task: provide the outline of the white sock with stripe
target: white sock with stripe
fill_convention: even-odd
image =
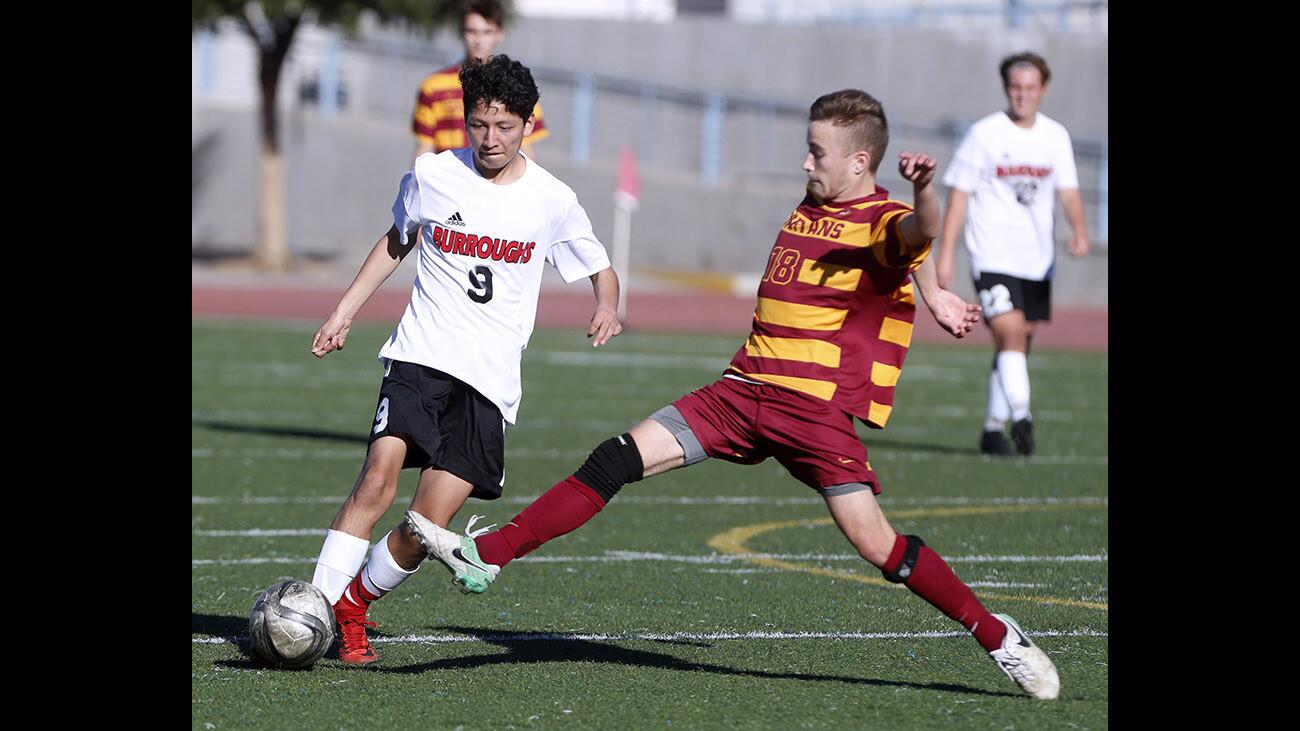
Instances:
[[[418,570],[419,566],[408,571],[399,565],[392,556],[388,546],[389,533],[374,546],[369,561],[366,565],[362,575],[362,582],[366,591],[377,597],[381,597],[394,589]]]
[[[339,598],[360,569],[365,560],[369,545],[368,540],[339,531],[331,529],[328,531],[319,556],[312,583],[324,593],[331,605],[337,602]]]
[[[1027,367],[1027,357],[1025,353],[1014,351],[1000,351],[997,356],[997,369],[1003,390],[1009,404],[1012,421],[1018,421],[1030,417],[1030,385]]]

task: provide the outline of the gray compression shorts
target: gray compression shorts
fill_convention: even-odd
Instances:
[[[678,409],[674,405],[670,404],[658,410],[648,417],[666,428],[674,437],[683,448],[685,455],[684,467],[706,460],[708,456]]]

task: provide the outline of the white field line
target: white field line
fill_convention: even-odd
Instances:
[[[880,445],[876,450],[885,454],[887,461],[932,462],[937,459],[973,462],[996,462],[1021,469],[1038,465],[1089,465],[1108,466],[1108,457],[1102,456],[1053,455],[1038,455],[1022,460],[1012,461],[990,456],[963,453],[947,454],[938,457],[933,451],[919,450],[896,450]],[[300,460],[347,460],[359,462],[364,458],[366,451],[362,444],[352,449],[240,449],[228,450],[192,449],[192,459],[230,458]],[[565,459],[576,463],[590,454],[587,450],[527,449],[508,449],[505,456],[511,460],[534,459]]]
[[[351,450],[256,449],[222,450],[192,449],[192,459],[228,458],[302,460],[344,460],[361,462],[366,452],[362,444]],[[980,455],[959,453],[943,455],[941,459],[950,460],[985,462],[997,462],[1021,469],[1038,465],[1085,465],[1108,466],[1108,457],[1059,455],[1037,455],[1021,461],[1008,462],[1002,458]],[[576,462],[585,458],[590,451],[578,450],[538,450],[521,449],[507,450],[506,457],[512,460],[535,459],[563,459]],[[880,445],[876,450],[886,453],[888,461],[932,462],[937,459],[935,452],[920,450],[894,450]]]
[[[607,634],[565,633],[534,633],[466,635],[411,635],[392,637],[371,638],[371,642],[378,644],[442,644],[447,643],[593,641],[599,642],[622,641],[677,641],[684,640],[707,641],[750,640],[843,640],[944,639],[969,637],[969,633],[962,631],[926,631],[922,632],[725,632],[699,633],[629,633]],[[1032,637],[1085,637],[1108,638],[1108,632],[1089,630],[1039,630],[1030,632]],[[246,635],[219,637],[192,637],[192,644],[218,644],[247,641]]]
[[[306,428],[324,426],[344,427],[361,425],[358,435],[363,436],[367,413],[373,410],[373,399],[368,399],[352,413],[335,413],[324,415],[319,412],[297,410],[235,409],[191,410],[192,421],[206,420],[233,420],[259,422],[274,420],[278,424],[283,424],[286,420],[296,422]],[[1035,410],[1033,414],[1035,421],[1045,423],[1074,424],[1082,417],[1108,423],[1108,412],[1095,404],[1081,403],[1077,409]],[[627,429],[631,424],[627,421],[615,422],[576,412],[566,420],[543,421],[525,416],[520,423],[521,428],[558,424],[573,428],[602,429]],[[927,406],[912,405],[908,413],[952,421],[967,421],[984,417],[984,412],[978,409],[949,405]],[[610,397],[643,397],[656,390],[643,384],[636,384],[623,387],[598,389],[598,395]],[[664,402],[669,403],[682,393],[678,389],[661,389]]]
[[[769,553],[685,555],[627,551],[608,551],[601,555],[589,556],[545,556],[532,555],[516,560],[525,563],[616,563],[644,561],[706,565],[727,565],[754,559],[766,559],[790,561],[837,561],[862,562],[857,554],[773,554]],[[944,557],[948,563],[1108,563],[1108,553],[1047,556],[1009,555],[981,555]],[[317,557],[254,557],[235,559],[192,559],[192,568],[212,565],[315,564]],[[318,534],[324,536],[324,530],[318,530]]]
[[[192,459],[227,458],[301,460],[332,460],[336,459],[356,461],[359,465],[366,455],[366,445],[358,443],[356,447],[349,449],[230,449],[226,450],[192,449]],[[510,459],[566,459],[576,461],[583,459],[590,454],[590,450],[565,450],[551,449],[541,450],[519,449],[508,449],[505,456]],[[358,439],[364,438],[364,433],[360,433]]]
[[[1036,498],[1030,497],[969,498],[963,497],[895,498],[884,497],[877,500],[883,506],[966,506],[1029,505],[1108,505],[1108,497]],[[621,495],[616,498],[617,504],[639,504],[687,506],[822,505],[823,499],[813,496],[781,498],[756,496],[718,496],[702,497]],[[192,496],[192,505],[243,504],[265,505],[270,504],[341,504],[346,496],[245,496],[237,498],[228,498],[209,496]],[[538,495],[501,498],[500,504],[527,505],[535,501]]]

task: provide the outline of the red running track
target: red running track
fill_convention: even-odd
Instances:
[[[733,334],[741,338],[749,333],[755,300],[711,293],[677,293],[635,293],[629,303],[629,312],[624,325],[628,330]],[[323,322],[337,302],[342,290],[283,287],[240,287],[196,285],[192,287],[192,316],[232,316],[258,318],[304,318]],[[1056,308],[1052,322],[1040,325],[1034,339],[1034,349],[1108,352],[1108,314],[1105,310]],[[585,327],[592,314],[592,295],[542,290],[536,322],[539,327]],[[965,339],[957,340],[941,330],[924,306],[918,304],[914,342],[947,344],[989,348],[992,338],[983,325]],[[357,320],[395,323],[402,316],[409,299],[409,291],[378,291],[358,314]]]

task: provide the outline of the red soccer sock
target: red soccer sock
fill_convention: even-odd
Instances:
[[[503,566],[512,560],[526,555],[548,541],[572,531],[589,520],[604,507],[605,501],[593,490],[572,476],[551,488],[498,531],[486,534],[475,539],[480,558],[487,563]]]
[[[913,592],[968,629],[987,651],[998,649],[1006,633],[1006,627],[985,609],[968,586],[955,576],[948,564],[935,552],[927,546],[920,548],[914,568],[904,583]],[[888,572],[896,570],[903,559],[907,541],[903,535],[898,535],[893,549],[884,569]]]
[[[363,578],[366,566],[363,566],[345,589],[339,601],[364,610],[372,602],[380,596],[372,593],[365,588]]]

